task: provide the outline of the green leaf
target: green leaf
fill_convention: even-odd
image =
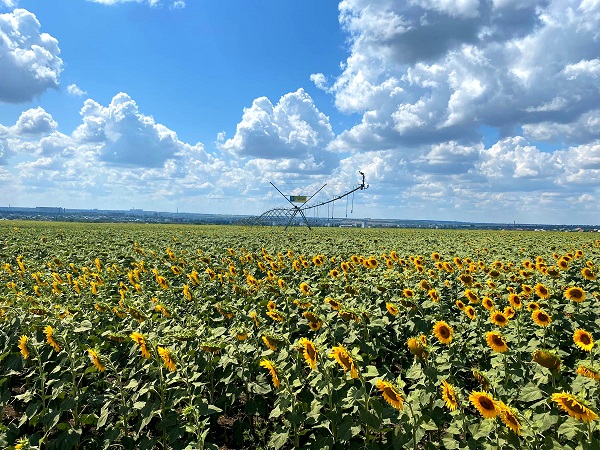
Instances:
[[[88,331],[92,329],[93,327],[92,322],[86,319],[79,322],[79,326],[74,329],[73,331],[77,333],[80,333]]]
[[[522,401],[529,402],[539,400],[545,397],[545,394],[540,390],[538,386],[532,383],[528,383],[528,384],[524,386],[518,398]]]
[[[133,408],[136,409],[140,410],[144,408],[146,404],[146,402],[144,401],[138,401],[133,404]]]
[[[223,411],[222,409],[214,405],[211,405],[205,402],[203,402],[198,405],[198,410],[199,414],[204,416],[211,415],[217,413],[219,413]]]
[[[568,439],[572,439],[580,432],[579,425],[575,420],[569,418],[559,426],[557,430],[557,434],[564,436]]]
[[[290,434],[286,431],[282,431],[284,432],[273,433],[269,441],[269,447],[271,447],[276,450],[278,450],[284,446],[288,439],[289,435]]]

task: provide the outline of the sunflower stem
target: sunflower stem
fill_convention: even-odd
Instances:
[[[413,450],[417,450],[417,445],[416,434],[417,428],[416,424],[416,420],[412,406],[410,402],[407,402],[411,413],[411,419],[413,427],[412,426],[413,446]]]

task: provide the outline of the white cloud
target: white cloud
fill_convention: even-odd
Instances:
[[[244,109],[242,120],[237,126],[235,135],[231,138],[219,143],[219,148],[223,151],[238,157],[255,157],[267,159],[293,159],[312,160],[317,164],[323,164],[327,157],[326,147],[333,137],[333,133],[328,117],[317,109],[311,97],[302,88],[296,91],[285,95],[274,106],[266,96],[254,100],[252,106]],[[314,167],[311,163],[306,167]]]
[[[0,5],[3,5],[10,8],[12,7],[16,7],[18,3],[18,0],[0,0]]]
[[[87,92],[78,87],[76,84],[71,84],[67,86],[67,90],[68,94],[78,97],[82,96],[87,95]]]
[[[25,9],[15,9],[12,13],[0,14],[0,61],[2,61],[2,69],[0,73],[0,102],[17,103],[29,101],[49,89],[58,87],[58,79],[62,70],[63,62],[59,56],[60,52],[58,41],[47,33],[40,33],[40,24],[35,15]]]
[[[362,122],[340,134],[332,144],[332,148],[376,149],[395,148],[403,154],[407,148],[434,142],[457,140],[470,144],[481,140],[480,126],[497,128],[505,135],[513,134],[523,125],[530,135],[548,135],[543,124],[561,124],[559,136],[553,132],[553,138],[585,139],[595,135],[576,131],[584,117],[596,109],[600,99],[597,81],[600,70],[600,48],[597,44],[600,25],[600,9],[598,2],[557,0],[520,2],[512,0],[482,1],[444,1],[414,0],[409,2],[352,0],[340,2],[340,24],[349,33],[350,53],[340,74],[330,82],[320,73],[310,77],[316,86],[334,95],[336,105],[342,112],[363,114]]]

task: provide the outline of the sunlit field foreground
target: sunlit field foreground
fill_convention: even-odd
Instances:
[[[68,224],[0,221],[0,408],[2,412],[1,449],[179,449],[216,448],[507,449],[600,449],[600,366],[595,339],[600,338],[600,241],[596,234],[429,230],[293,229],[161,225]]]

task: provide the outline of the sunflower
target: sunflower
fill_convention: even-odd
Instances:
[[[572,417],[583,422],[589,422],[598,418],[598,415],[592,410],[587,407],[579,398],[572,394],[564,392],[559,393],[554,393],[551,398],[555,403]]]
[[[501,311],[497,310],[493,310],[490,314],[490,321],[496,325],[500,327],[503,327],[507,325],[509,321],[509,318]]]
[[[588,332],[582,329],[577,329],[573,335],[573,340],[577,347],[587,352],[591,352],[594,345],[594,341],[592,335]]]
[[[262,338],[263,341],[268,348],[273,351],[277,351],[278,349],[277,345],[279,342],[271,336],[267,335],[263,335]]]
[[[456,300],[456,302],[455,303],[457,308],[462,311],[463,309],[464,311],[465,306],[464,302],[463,302],[460,300]]]
[[[519,309],[523,307],[523,303],[519,295],[515,294],[509,294],[509,295],[508,299],[511,306],[515,309]]]
[[[50,325],[47,325],[44,330],[46,337],[47,342],[53,347],[56,352],[60,352],[60,347],[55,339],[54,340],[53,334],[54,330],[53,329]]]
[[[467,316],[470,320],[474,320],[476,317],[476,312],[472,305],[471,307],[471,305],[465,307],[464,311]]]
[[[433,328],[433,332],[440,342],[444,344],[448,345],[452,342],[453,334],[453,329],[445,321],[439,321],[435,323]]]
[[[333,269],[329,272],[331,277],[336,278],[339,276],[339,271],[337,269]]]
[[[27,343],[28,339],[27,336],[23,335],[19,338],[19,342],[18,346],[22,355],[24,359],[28,359],[29,357],[30,353],[27,347]]]
[[[584,364],[580,364],[578,367],[576,372],[580,375],[588,378],[593,379],[596,381],[600,381],[600,371],[594,367]]]
[[[493,398],[490,393],[484,392],[478,392],[474,391],[470,394],[469,399],[471,403],[480,413],[486,419],[490,418],[494,418],[498,416],[500,412],[497,402]]]
[[[392,383],[385,381],[381,380],[377,380],[377,386],[386,402],[396,409],[401,410],[403,409],[403,403],[404,401],[401,394],[398,390]]]
[[[318,352],[313,342],[306,338],[300,338],[299,343],[303,348],[303,354],[307,364],[312,369],[316,369],[317,356]]]
[[[130,336],[130,337],[140,348],[143,357],[147,359],[150,358],[150,353],[147,347],[146,342],[144,336],[140,333],[136,332],[132,332]]]
[[[398,314],[399,310],[397,306],[390,302],[386,302],[386,308],[389,313],[394,316]]]
[[[486,391],[489,389],[489,381],[486,375],[482,372],[477,369],[473,368],[475,369],[472,369],[472,374],[475,379],[481,384],[483,389]]]
[[[591,269],[592,268],[586,267],[584,267],[581,272],[582,276],[587,280],[592,281],[596,279],[596,276]]]
[[[330,297],[326,297],[328,298],[325,298],[324,302],[330,305],[333,310],[338,310],[342,307],[341,303],[334,299]]]
[[[467,286],[471,286],[473,284],[474,280],[472,275],[468,273],[462,273],[458,278],[463,284]]]
[[[176,371],[176,365],[170,351],[166,348],[159,346],[158,345],[157,350],[157,351],[159,355],[163,360],[165,366],[169,371],[174,372]]]
[[[467,289],[464,293],[465,297],[470,301],[468,302],[475,304],[479,302],[479,298],[477,294],[472,290],[471,289]]]
[[[329,356],[335,359],[344,370],[344,372],[350,371],[351,378],[358,378],[358,372],[355,365],[353,358],[349,354],[345,348],[341,344],[332,348],[332,351]]]
[[[305,295],[311,295],[310,287],[309,286],[306,282],[302,282],[299,287],[302,294]]]
[[[410,298],[414,296],[415,295],[413,290],[408,288],[403,290],[403,296],[406,298]]]
[[[550,369],[554,369],[558,371],[560,370],[561,362],[560,358],[552,352],[545,350],[537,349],[533,354],[533,361],[546,368]]]
[[[540,326],[545,327],[547,327],[552,321],[551,317],[544,311],[541,309],[536,309],[538,310],[534,310],[532,314],[532,318],[533,322]]]
[[[428,292],[428,294],[430,298],[433,302],[439,302],[439,296],[438,292],[434,289],[430,289]]]
[[[454,387],[445,380],[442,380],[442,383],[440,387],[442,392],[442,398],[444,401],[447,408],[453,411],[457,408],[458,404],[456,393]]]
[[[421,339],[412,337],[407,340],[407,345],[412,354],[419,358],[427,358],[426,345],[426,339],[424,343]]]
[[[312,331],[318,331],[321,327],[323,323],[322,321],[317,321],[319,322],[309,322],[309,326]]]
[[[523,284],[521,285],[522,291],[522,295],[527,298],[534,292],[534,288],[529,285]]]
[[[348,309],[343,309],[339,310],[338,315],[342,317],[345,321],[348,321],[353,320],[358,323],[360,322],[360,319],[359,315],[355,312]]]
[[[538,309],[540,309],[540,307],[539,303],[535,302],[530,302],[529,304],[528,302],[527,309],[530,311],[534,311]]]
[[[265,368],[268,370],[272,377],[272,381],[275,388],[277,388],[280,386],[280,382],[278,374],[275,366],[273,362],[267,359],[263,359],[259,364],[260,366]]]
[[[546,286],[540,283],[537,283],[535,287],[535,291],[538,296],[542,299],[548,299],[550,296],[550,292]]]
[[[106,370],[106,368],[100,361],[98,352],[96,350],[90,349],[88,347],[87,351],[89,355],[90,359],[97,370],[101,372]]]
[[[511,306],[506,306],[508,307],[505,307],[503,312],[505,316],[509,319],[512,319],[515,315],[516,312],[515,311]]]
[[[575,302],[580,303],[585,299],[585,294],[584,290],[578,287],[570,287],[572,288],[568,288],[565,292],[565,296],[566,298]]]
[[[484,297],[482,300],[482,304],[484,308],[490,311],[493,310],[495,305],[494,304],[493,300],[489,297]]]
[[[426,280],[421,280],[419,283],[419,288],[427,292],[428,292],[433,289],[430,283]]]
[[[266,315],[270,317],[272,319],[276,321],[281,322],[284,320],[284,316],[280,312],[275,309],[267,311]]]
[[[497,403],[500,410],[500,417],[503,423],[515,433],[520,436],[521,434],[521,427],[516,411],[502,402],[500,399]]]
[[[494,351],[499,353],[503,353],[509,350],[505,338],[500,333],[496,332],[486,332],[486,340],[489,347]]]

